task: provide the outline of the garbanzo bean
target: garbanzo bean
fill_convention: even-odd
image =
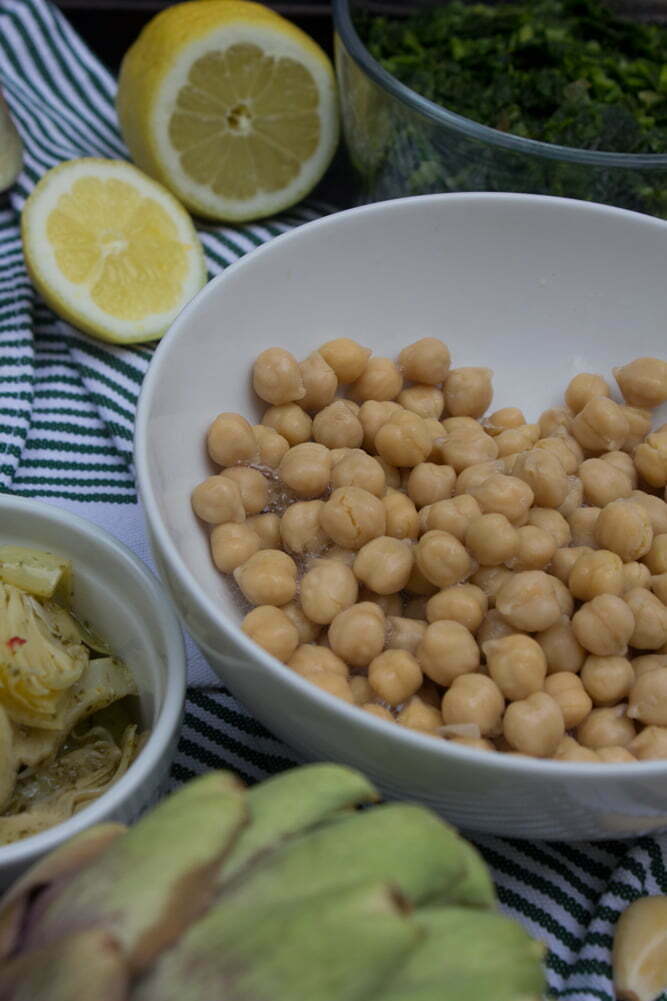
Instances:
[[[362,425],[359,419],[342,400],[336,400],[315,415],[312,424],[312,434],[315,441],[331,449],[346,448],[356,449],[362,444],[364,433]]]
[[[591,712],[593,705],[592,699],[585,689],[579,676],[571,671],[558,671],[547,676],[544,682],[544,691],[552,697],[558,704],[564,719],[565,728],[569,730],[578,726]]]
[[[564,433],[562,436],[542,438],[537,441],[534,447],[548,452],[558,459],[567,475],[572,475],[576,473],[584,459],[583,451],[576,439]]]
[[[567,518],[583,504],[583,486],[579,476],[569,476],[568,481],[569,485],[568,492],[564,501],[557,509],[563,516]]]
[[[298,496],[304,498],[315,498],[321,495],[329,485],[331,473],[331,459],[329,450],[323,445],[308,442],[294,446],[286,453],[279,466],[278,471],[281,480]]]
[[[429,599],[426,606],[426,616],[429,623],[440,620],[449,620],[456,621],[465,626],[470,632],[475,633],[480,627],[488,609],[488,601],[486,595],[482,589],[472,584],[458,584],[440,591]]]
[[[449,686],[457,676],[476,671],[480,662],[480,651],[475,639],[469,630],[457,622],[446,620],[439,620],[428,625],[423,638],[416,651],[416,656],[422,670],[431,680],[444,686]]]
[[[629,742],[627,749],[639,760],[654,760],[667,758],[667,727],[651,725],[646,727]]]
[[[569,523],[560,512],[550,508],[534,507],[528,513],[528,524],[542,529],[550,534],[554,540],[557,548],[566,547],[570,544],[571,538],[571,531]]]
[[[329,366],[333,369],[339,382],[345,384],[352,383],[361,376],[371,355],[370,349],[364,347],[352,340],[344,337],[328,341],[320,347],[319,352]]]
[[[306,643],[298,646],[287,662],[288,666],[303,676],[315,673],[325,673],[334,674],[347,679],[350,673],[344,661],[329,649],[325,647],[310,643]]]
[[[658,597],[645,588],[637,587],[625,592],[624,597],[634,617],[634,629],[629,640],[630,645],[637,649],[644,650],[657,650],[667,641],[667,607],[660,601]]]
[[[514,628],[505,621],[496,609],[490,609],[485,616],[483,621],[476,633],[476,639],[480,649],[489,641],[497,640],[515,633]]]
[[[541,414],[539,420],[540,431],[542,436],[546,437],[563,432],[570,433],[573,420],[573,414],[566,408],[550,408]]]
[[[501,691],[492,679],[481,674],[466,674],[456,677],[442,699],[441,711],[443,720],[446,725],[465,724],[477,725],[482,736],[494,735],[500,731],[502,715],[505,707],[505,702]]]
[[[642,357],[613,370],[615,377],[626,403],[632,406],[643,408],[655,408],[667,400],[667,362],[654,358]]]
[[[331,403],[335,397],[338,386],[338,382],[335,372],[328,364],[320,352],[315,351],[299,364],[303,385],[305,392],[299,402],[302,408],[307,411],[319,411]]]
[[[514,429],[509,429],[500,433],[495,439],[499,457],[505,457],[518,456],[518,454],[531,449],[539,438],[539,425],[535,424],[526,424]]]
[[[639,760],[627,748],[611,746],[597,749],[596,753],[600,761],[607,763],[631,763]]]
[[[422,682],[422,671],[415,657],[409,651],[398,649],[388,649],[372,660],[368,668],[368,680],[376,695],[386,703],[393,707],[399,706],[418,691]]]
[[[380,499],[384,496],[386,489],[386,478],[384,470],[377,460],[360,449],[352,450],[334,465],[331,476],[331,484],[334,489],[347,486],[354,486],[366,490]]]
[[[209,456],[214,462],[223,467],[231,466],[239,462],[246,462],[254,458],[256,451],[256,443],[252,428],[248,421],[240,415],[235,413],[221,413],[214,420],[210,426],[207,436],[207,445]]]
[[[396,722],[400,725],[419,732],[435,734],[443,723],[442,717],[439,710],[426,702],[417,695],[413,695],[396,716]]]
[[[635,561],[623,564],[623,594],[635,587],[652,587],[650,571],[643,563]]]
[[[491,460],[469,466],[460,472],[456,478],[454,493],[457,496],[469,494],[471,489],[483,483],[491,476],[497,473],[504,473],[506,470],[505,460]]]
[[[516,554],[518,543],[518,532],[503,514],[484,514],[474,519],[469,523],[464,539],[465,545],[475,560],[482,566],[498,566],[512,560]]]
[[[647,513],[653,529],[654,534],[658,534],[667,533],[667,503],[658,497],[640,490],[632,491],[629,499],[634,503],[640,505]]]
[[[261,605],[250,611],[244,618],[241,628],[246,634],[265,650],[278,659],[286,662],[292,656],[298,645],[299,640],[297,630],[289,619],[279,608],[269,605]]]
[[[473,367],[464,367],[451,370],[444,385],[445,403],[447,412],[453,416],[463,416],[480,417],[488,408],[493,397],[492,378],[492,370],[487,368]]]
[[[471,466],[497,459],[498,449],[496,440],[482,431],[478,424],[476,429],[460,428],[445,431],[441,447],[441,451],[444,462],[449,465],[458,473]]]
[[[464,539],[467,528],[472,519],[479,516],[482,512],[478,502],[470,495],[461,495],[446,500],[440,501],[421,510],[419,520],[423,531],[437,530],[449,532],[461,541]]]
[[[630,500],[616,500],[606,505],[599,514],[595,527],[595,538],[600,547],[617,553],[624,562],[636,561],[649,552],[653,541],[653,530],[649,515],[642,506]]]
[[[583,547],[596,550],[598,546],[595,535],[595,528],[601,508],[594,506],[577,508],[567,517],[571,532],[571,546],[576,547]]]
[[[297,567],[292,558],[280,550],[259,550],[243,564],[234,570],[234,577],[246,599],[253,605],[285,605],[293,599],[296,592]]]
[[[643,561],[646,565],[651,573],[655,575],[662,574],[667,572],[667,533],[663,533],[658,535],[654,536],[650,550],[643,556]]]
[[[506,709],[503,721],[503,735],[511,747],[524,754],[537,757],[552,757],[564,735],[565,726],[559,704],[545,692],[533,692],[524,699],[513,702]]]
[[[389,491],[391,489],[396,490],[400,489],[401,483],[401,478],[400,471],[395,467],[386,462],[380,456],[375,456],[376,460],[383,470],[385,474],[386,484],[386,490]]]
[[[630,478],[619,468],[601,458],[593,458],[584,461],[579,468],[579,475],[581,479],[586,503],[600,507],[620,498],[628,498],[632,492],[633,484]]]
[[[439,465],[429,462],[422,462],[413,467],[410,472],[407,483],[407,493],[416,506],[420,508],[451,497],[456,481],[456,474],[452,467],[445,465]]]
[[[594,708],[576,729],[576,738],[583,746],[595,749],[606,747],[626,747],[631,744],[635,735],[635,726],[626,714],[626,706],[622,704],[612,707]]]
[[[629,433],[622,447],[622,450],[632,455],[637,447],[651,430],[652,417],[650,411],[643,409],[627,406],[623,406],[621,409],[629,425]]]
[[[417,567],[428,581],[439,588],[445,588],[464,581],[470,574],[473,568],[470,558],[466,550],[456,537],[446,532],[434,530],[424,533],[415,548],[415,558]]]
[[[523,571],[515,574],[504,582],[496,598],[496,607],[503,617],[519,631],[533,632],[544,631],[560,619],[562,612],[559,592],[556,585],[561,583],[556,578],[542,571]]]
[[[430,385],[440,385],[445,381],[448,375],[450,366],[450,353],[448,348],[441,340],[431,337],[425,337],[405,347],[399,354],[399,364],[406,378],[412,382]]]
[[[653,670],[667,668],[667,654],[648,654],[633,658],[631,662],[636,679]]]
[[[269,495],[269,485],[267,480],[260,471],[250,467],[238,465],[224,470],[220,475],[233,481],[238,486],[242,502],[247,515],[251,516],[260,513],[267,506]]]
[[[395,414],[402,413],[404,409],[397,403],[390,400],[385,401],[367,400],[361,406],[357,416],[362,426],[363,432],[363,447],[369,452],[375,451],[375,438],[380,428]]]
[[[371,356],[368,360],[362,374],[349,387],[350,398],[358,402],[362,402],[370,400],[379,401],[390,401],[396,399],[403,387],[403,377],[395,363],[388,358],[377,356]]]
[[[539,644],[531,637],[521,634],[514,634],[485,643],[483,649],[490,675],[506,699],[513,701],[525,698],[532,693],[542,690],[547,669],[545,656]]]
[[[297,631],[300,644],[315,644],[320,635],[321,629],[320,625],[307,618],[298,602],[294,600],[281,607],[281,610],[289,619],[295,627]]]
[[[397,593],[385,595],[375,592],[365,586],[359,588],[358,602],[367,601],[374,602],[380,606],[386,616],[401,616],[403,612],[403,599],[401,594]]]
[[[246,515],[238,485],[230,479],[219,474],[208,478],[196,486],[191,495],[191,501],[194,512],[201,520],[213,525],[217,525],[227,522],[244,522]]]
[[[650,585],[651,590],[664,605],[667,605],[667,573],[651,576],[648,581],[639,582],[636,586],[646,587]],[[644,564],[638,564],[640,567]],[[649,568],[643,568],[647,570]]]
[[[571,570],[568,581],[569,589],[574,597],[586,602],[601,594],[623,595],[623,564],[618,554],[605,550],[598,550],[591,553],[580,556]]]
[[[379,606],[371,602],[363,602],[351,606],[338,614],[329,625],[328,637],[332,650],[351,667],[364,668],[383,651],[386,625],[384,614]]]
[[[385,511],[386,519],[385,534],[397,539],[417,539],[419,534],[419,517],[414,503],[405,495],[399,492],[388,493],[382,500]]]
[[[261,424],[252,426],[252,431],[255,439],[257,452],[257,462],[261,465],[276,469],[291,444],[273,428]]]
[[[633,611],[623,598],[610,594],[601,594],[582,606],[573,616],[572,625],[575,636],[581,645],[590,653],[600,656],[625,655],[631,637],[635,628]]]
[[[390,615],[387,619],[387,625],[386,648],[391,649],[402,649],[414,654],[422,640],[427,627],[426,622],[412,618]]]
[[[505,567],[500,566],[498,567],[481,567],[470,577],[470,583],[480,588],[486,596],[489,608],[494,608],[498,594],[506,581],[514,576],[513,572]]]
[[[600,455],[600,459],[625,474],[630,481],[632,490],[636,489],[637,485],[637,473],[631,456],[624,451],[618,450],[614,450]]]
[[[347,549],[358,550],[370,540],[385,534],[386,519],[384,505],[379,499],[369,492],[358,487],[349,486],[335,489],[325,504],[320,516],[322,528],[335,543]]]
[[[350,688],[355,704],[362,707],[370,702],[375,698],[375,694],[369,683],[368,678],[363,675],[358,674],[350,677],[349,682]]]
[[[415,562],[405,589],[410,595],[416,595],[424,599],[423,606],[420,613],[420,617],[425,616],[425,599],[436,593],[437,587],[426,578]],[[409,602],[405,612],[408,614],[407,609],[410,604]]]
[[[354,573],[359,580],[376,593],[385,595],[394,594],[402,590],[408,582],[413,566],[413,553],[409,543],[389,536],[380,536],[367,543],[360,549],[353,566]]]
[[[317,561],[302,577],[300,589],[300,601],[305,614],[311,621],[324,625],[331,623],[338,613],[355,604],[358,593],[357,581],[352,570],[340,561],[323,558]]]
[[[415,385],[401,391],[396,401],[403,407],[424,419],[432,418],[437,421],[441,417],[444,407],[444,393],[435,386],[425,385]]]
[[[259,539],[261,549],[279,549],[281,545],[280,518],[277,514],[271,512],[253,516],[247,519],[246,524],[255,532]]]
[[[543,449],[532,449],[519,455],[513,467],[512,475],[524,481],[532,490],[534,497],[534,503],[542,507],[557,508],[563,503],[569,490],[569,484],[568,477],[559,459],[554,455]]]
[[[619,449],[624,445],[629,433],[629,423],[621,407],[613,401],[603,396],[596,396],[589,400],[573,420],[571,432],[582,447],[590,452],[599,453]]]
[[[361,707],[365,712],[378,718],[391,723],[397,722],[391,712],[383,706],[375,703],[367,703]]]
[[[389,420],[380,427],[375,436],[375,447],[379,455],[389,464],[399,467],[413,467],[425,461],[431,450],[431,438],[422,418],[409,411],[403,410],[391,416]]]
[[[312,419],[301,407],[294,403],[270,407],[262,417],[261,424],[274,430],[284,438],[292,446],[309,441],[312,433]]]
[[[588,402],[596,397],[610,397],[609,385],[602,376],[590,373],[581,373],[573,377],[565,391],[565,401],[570,410],[576,415],[583,409]]]
[[[634,681],[634,674],[629,692],[627,716],[637,720],[646,725],[667,726],[667,668],[657,668],[644,673]]]
[[[516,429],[526,424],[525,416],[522,411],[515,407],[506,407],[498,410],[491,414],[484,422],[484,428],[488,434],[495,436],[506,430]]]
[[[306,395],[301,374],[297,361],[291,353],[282,348],[274,347],[265,350],[258,355],[253,366],[252,379],[253,387],[257,395],[266,402],[274,406],[285,404],[302,399]]]
[[[635,680],[634,671],[628,658],[617,656],[600,657],[589,655],[584,663],[581,673],[581,680],[587,692],[596,706],[613,706],[625,700],[629,693]]]
[[[239,523],[230,522],[217,525],[213,528],[210,538],[210,545],[213,561],[218,570],[223,573],[229,573],[248,560],[260,547],[260,540],[258,536],[247,523]]]
[[[449,737],[447,742],[483,751],[490,751],[495,752],[496,748],[492,741],[485,738],[478,738],[458,736],[459,737]]]
[[[551,561],[556,549],[556,543],[552,535],[546,530],[531,524],[527,524],[516,529],[517,543],[514,557],[509,563],[512,569],[519,571],[545,569]],[[556,511],[552,512],[560,517]]]
[[[512,523],[520,522],[527,514],[534,501],[534,494],[529,485],[517,477],[500,474],[494,474],[478,486],[471,490],[471,494],[477,501],[483,513],[494,513],[503,514]]]
[[[584,747],[571,737],[566,734],[559,744],[553,756],[553,760],[566,761],[591,762],[594,763],[600,761],[598,753],[591,749]]]
[[[546,657],[548,674],[563,672],[578,672],[588,655],[575,636],[570,619],[566,615],[562,617],[546,630],[537,633],[535,639],[540,645]]]
[[[634,453],[634,462],[640,477],[653,487],[665,487],[667,483],[667,431],[651,433],[647,435],[646,440],[638,445]]]
[[[572,546],[557,549],[553,555],[550,568],[553,575],[563,582],[567,583],[572,569],[580,556],[586,553],[591,553],[594,551],[591,547],[585,546]]]

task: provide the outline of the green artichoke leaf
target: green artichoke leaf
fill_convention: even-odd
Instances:
[[[212,772],[194,780],[164,800],[120,838],[112,842],[93,866],[76,874],[62,887],[54,886],[41,900],[38,914],[25,927],[24,949],[39,948],[86,928],[97,927],[106,929],[120,944],[134,973],[152,962],[155,956],[180,937],[185,929],[208,908],[215,890],[215,877],[221,861],[248,819],[245,789],[236,777],[226,772]]]
[[[453,886],[446,896],[445,902],[449,904],[458,904],[471,907],[492,908],[496,905],[495,887],[489,869],[479,851],[470,843],[460,837],[459,850],[462,856],[465,868],[461,880]]]
[[[375,789],[361,773],[343,766],[327,763],[321,763],[294,768],[266,780],[251,788],[247,795],[252,821],[241,833],[220,871],[220,881],[225,882],[251,859],[286,838],[322,822],[338,812],[360,805],[377,801],[378,795]]]
[[[274,907],[244,929],[229,922],[224,907],[215,907],[199,925],[197,936],[188,935],[160,960],[155,968],[131,993],[132,1001],[282,1001],[364,1001],[392,976],[405,956],[417,945],[422,931],[410,919],[400,899],[383,883],[365,882]]]

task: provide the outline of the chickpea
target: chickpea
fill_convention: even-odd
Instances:
[[[631,662],[636,680],[652,670],[667,668],[667,655],[663,654],[649,654],[633,658]]]
[[[650,572],[644,564],[636,561],[623,564],[623,594],[635,587],[641,587],[648,588],[651,584],[651,577]]]
[[[346,407],[356,416],[358,416],[360,411],[360,405],[354,401],[344,397],[340,399]]]
[[[440,620],[449,620],[458,622],[467,628],[470,632],[475,633],[480,627],[488,609],[488,601],[486,595],[482,589],[472,584],[458,584],[440,591],[428,600],[426,607],[426,616],[429,623]]]
[[[266,410],[261,421],[262,426],[273,429],[285,439],[292,446],[310,441],[313,422],[309,415],[297,404],[292,403],[271,407]]]
[[[485,736],[499,732],[505,703],[502,693],[492,679],[480,674],[465,674],[456,677],[442,699],[442,717],[446,725],[471,723],[477,725],[481,734]]]
[[[509,565],[515,570],[519,571],[536,570],[544,569],[550,562],[556,550],[556,543],[552,535],[548,531],[533,525],[529,524],[516,529],[517,543],[515,554]]]
[[[512,523],[520,522],[527,514],[534,501],[534,494],[529,485],[519,478],[502,474],[494,474],[477,487],[471,490],[472,495],[477,501],[483,513],[494,513],[503,514]]]
[[[629,718],[639,720],[642,724],[667,727],[667,668],[655,668],[635,680],[633,675],[629,688],[629,703],[627,713]]]
[[[467,494],[473,488],[482,484],[492,475],[505,472],[505,464],[504,460],[490,460],[490,461],[479,463],[469,466],[460,472],[456,478],[455,488],[454,492],[457,496]]]
[[[562,613],[559,593],[556,588],[557,579],[542,571],[524,571],[515,574],[504,582],[496,598],[496,606],[501,615],[518,631],[534,632],[543,631],[558,621]]]
[[[534,507],[528,513],[528,524],[537,527],[550,534],[558,548],[569,546],[571,539],[571,530],[567,520],[556,510],[550,508]]]
[[[301,607],[296,600],[282,606],[281,610],[289,619],[296,628],[299,639],[299,644],[304,645],[315,644],[320,634],[321,630],[319,624],[313,622],[306,617]]]
[[[632,491],[633,485],[630,479],[622,470],[600,458],[593,458],[584,461],[581,465],[579,471],[586,503],[599,507],[603,507],[615,500],[629,497]]]
[[[432,418],[423,418],[425,426],[430,436],[431,442],[431,449],[427,458],[428,461],[441,465],[446,464],[442,448],[445,440],[445,433],[439,421]]]
[[[260,547],[260,539],[247,523],[239,523],[230,522],[216,525],[211,532],[210,543],[212,558],[217,569],[222,573],[229,573],[248,560]]]
[[[396,721],[392,713],[384,707],[378,704],[368,703],[360,707],[367,713],[387,722],[394,723]]]
[[[270,404],[276,406],[299,400],[304,397],[305,391],[301,374],[297,361],[291,353],[282,348],[275,347],[267,349],[259,354],[253,366],[252,381],[255,392],[261,399]]]
[[[402,411],[391,416],[389,420],[380,427],[375,437],[375,447],[379,455],[389,464],[402,467],[413,467],[425,461],[431,450],[431,438],[422,418],[408,411]]]
[[[471,430],[464,428],[446,431],[441,446],[441,451],[444,462],[452,467],[458,473],[471,466],[495,460],[498,454],[498,448],[495,440],[482,432],[478,425],[476,430]]]
[[[636,762],[637,758],[626,748],[610,746],[610,747],[599,748],[596,752],[599,760],[605,763],[611,763],[615,764],[622,763],[629,763]]]
[[[476,642],[469,630],[456,621],[440,620],[428,625],[417,651],[416,656],[423,672],[433,681],[444,686],[449,686],[457,676],[476,671],[480,662],[480,653]]]
[[[326,362],[333,370],[339,382],[343,384],[348,384],[357,380],[362,374],[371,355],[370,349],[363,347],[353,340],[344,337],[329,341],[320,347],[319,352]]]
[[[564,435],[542,438],[536,442],[534,447],[548,452],[557,458],[568,476],[576,474],[584,458],[584,453],[576,439],[564,433]]]
[[[581,556],[574,565],[569,576],[568,585],[573,596],[585,602],[590,601],[599,594],[623,595],[623,563],[618,555],[607,550],[598,550]]]
[[[517,456],[519,454],[531,449],[537,440],[539,435],[539,426],[526,424],[519,428],[506,430],[500,433],[495,439],[499,457]]]
[[[197,517],[210,524],[216,525],[228,522],[245,522],[245,511],[238,485],[229,479],[219,474],[208,478],[196,486],[191,495],[192,508]]]
[[[379,698],[393,707],[400,705],[417,692],[422,682],[422,671],[415,657],[408,651],[397,649],[390,649],[385,651],[372,660],[368,669],[368,679],[371,686]]]
[[[588,553],[592,553],[594,550],[587,546],[573,546],[556,549],[551,562],[551,570],[554,576],[555,576],[564,583],[567,583],[572,569],[581,555]]]
[[[257,461],[261,465],[275,469],[289,449],[290,443],[273,428],[261,424],[252,426],[253,435],[255,439],[257,452]]]
[[[487,409],[491,402],[493,394],[491,379],[493,372],[487,368],[463,367],[450,371],[444,386],[446,412],[453,416],[460,416],[465,415],[477,418],[481,416]]]
[[[384,401],[368,400],[361,405],[358,415],[363,431],[363,446],[366,451],[371,452],[375,450],[375,439],[378,431],[392,416],[403,412],[403,408],[397,403],[392,401]]]
[[[565,392],[565,401],[570,410],[576,415],[583,409],[588,402],[596,397],[610,397],[609,386],[602,376],[589,373],[580,373],[571,380]]]
[[[385,474],[386,482],[386,491],[400,489],[401,483],[401,478],[400,471],[395,467],[387,463],[382,458],[375,456],[376,460],[383,470]]]
[[[469,523],[464,539],[466,547],[474,558],[481,566],[497,566],[512,560],[516,552],[518,544],[518,533],[504,515],[498,514],[484,514],[474,519]]]
[[[484,644],[483,649],[490,675],[507,700],[513,701],[525,698],[529,695],[542,689],[546,675],[546,659],[540,646],[533,638],[520,634],[513,634]]]
[[[503,724],[503,734],[510,746],[521,753],[537,757],[552,757],[564,735],[564,723],[559,704],[547,692],[533,692],[524,699],[513,702],[506,709]]]
[[[324,502],[320,500],[315,501],[297,502],[288,507],[280,520],[280,534],[282,542],[285,548],[298,555],[311,554],[319,554],[325,549],[329,541],[327,535],[321,528],[320,521],[321,512],[324,506]]]
[[[278,471],[281,480],[298,496],[302,498],[314,498],[324,493],[330,483],[331,469],[331,459],[329,450],[323,445],[308,442],[293,446],[286,454],[280,464]]]
[[[314,566],[305,573],[301,581],[300,598],[303,611],[310,620],[323,625],[331,623],[338,613],[355,604],[358,594],[357,580],[351,569],[342,562],[324,558],[316,562]]]
[[[338,382],[335,372],[328,364],[320,352],[315,351],[299,364],[305,394],[300,399],[300,406],[307,411],[319,411],[330,404],[334,399],[338,386]]]
[[[618,554],[624,562],[636,561],[649,552],[653,541],[653,531],[649,515],[642,506],[630,500],[616,500],[605,506],[599,514],[595,527],[595,538],[601,548],[610,550]]]
[[[381,536],[367,543],[360,549],[353,566],[355,577],[376,593],[385,595],[397,593],[405,587],[412,571],[413,555],[409,543],[387,536]]]
[[[486,615],[481,625],[476,634],[476,638],[479,646],[483,648],[486,643],[492,641],[514,634],[515,632],[514,628],[505,621],[496,609],[491,609]]]
[[[615,450],[605,453],[599,457],[601,460],[607,463],[624,474],[631,481],[631,491],[637,488],[637,473],[631,456],[624,451],[619,450]]]
[[[658,497],[640,490],[636,490],[630,495],[630,499],[633,503],[641,506],[647,513],[655,535],[667,532],[667,503]]]
[[[404,589],[410,594],[416,595],[424,599],[422,611],[425,613],[425,599],[436,593],[437,587],[426,578],[415,562],[410,577]]]
[[[425,622],[412,618],[390,615],[387,620],[387,629],[386,648],[391,649],[402,649],[414,654],[422,640],[427,627]]]
[[[386,625],[384,614],[379,606],[371,602],[364,602],[353,605],[336,615],[329,628],[328,635],[332,650],[353,668],[364,668],[383,651]]]
[[[663,605],[667,605],[667,573],[651,577],[648,582],[641,582],[636,586],[646,587],[649,582],[651,589],[656,597],[661,601]],[[643,564],[639,564],[638,565],[643,566]]]
[[[579,643],[590,653],[600,656],[625,655],[627,647],[634,630],[634,616],[630,607],[624,599],[610,594],[601,594],[582,606],[575,614],[572,620],[573,631]]]
[[[390,401],[396,399],[403,387],[403,377],[398,367],[388,358],[377,356],[371,356],[368,360],[363,372],[349,387],[349,395],[351,399],[361,403],[371,400],[378,401]]]
[[[441,417],[444,407],[444,393],[435,386],[425,385],[415,385],[401,391],[397,399],[398,403],[407,410],[412,412],[424,419],[432,418],[437,421]]]
[[[601,453],[621,448],[629,434],[629,423],[621,407],[613,401],[604,396],[596,396],[591,399],[575,417],[572,423],[572,434],[583,448],[592,452]]]
[[[384,470],[377,460],[360,449],[355,449],[350,451],[334,465],[331,477],[331,482],[334,489],[339,487],[354,486],[365,490],[379,498],[384,496],[386,489],[386,478]]]
[[[351,550],[334,544],[327,549],[325,555],[327,559],[337,560],[343,563],[347,566],[351,568],[353,564],[357,554],[355,550]]]
[[[425,337],[404,348],[399,354],[399,364],[404,374],[405,378],[413,382],[436,386],[443,383],[447,378],[450,367],[450,353],[448,348],[441,340],[431,337]]]
[[[553,760],[585,762],[599,762],[599,757],[596,751],[582,747],[574,738],[565,735],[559,744],[553,756]]]
[[[578,476],[568,476],[569,487],[568,493],[564,501],[557,509],[564,517],[569,518],[575,510],[581,507],[583,503],[583,484]]]
[[[449,743],[453,743],[478,750],[495,752],[496,750],[495,746],[492,741],[484,738],[476,738],[459,736],[449,738]]]
[[[238,486],[242,502],[247,515],[254,515],[260,513],[266,506],[268,502],[269,492],[268,482],[260,471],[246,466],[239,465],[224,470],[220,475],[233,481]]]
[[[418,508],[426,506],[451,497],[456,480],[456,474],[452,467],[445,465],[439,465],[429,462],[422,462],[412,468],[408,477],[407,488],[408,495]]]
[[[667,401],[667,362],[656,358],[642,357],[635,360],[622,367],[614,369],[614,374],[624,399],[629,405],[642,408],[654,408]]]
[[[634,462],[640,477],[653,487],[665,487],[667,483],[667,431],[648,434],[645,441],[638,445],[634,453]]]
[[[566,672],[578,672],[583,664],[587,655],[575,636],[570,619],[566,616],[562,616],[559,620],[547,629],[538,633],[535,638],[541,647],[545,655],[548,674]]]
[[[315,441],[330,449],[347,448],[356,449],[363,443],[364,431],[360,420],[342,400],[336,400],[317,413],[313,419],[312,428],[312,434]]]
[[[268,605],[262,605],[253,609],[245,616],[241,627],[244,633],[271,655],[282,661],[288,661],[296,649],[299,641],[297,630],[287,616],[278,608]]]
[[[655,650],[661,647],[667,640],[667,607],[653,594],[646,588],[637,587],[630,590],[624,595],[624,599],[630,608],[635,620],[635,627],[629,641],[631,645],[637,649],[646,650]]]
[[[651,574],[657,575],[667,573],[667,533],[662,533],[654,536],[650,550],[645,555],[643,559]]]
[[[556,701],[562,713],[566,730],[572,729],[576,727],[587,718],[593,707],[592,699],[585,689],[579,676],[571,671],[558,671],[547,676],[544,682],[544,691]]]
[[[628,422],[629,428],[629,433],[622,447],[623,451],[633,455],[635,449],[644,439],[651,430],[652,419],[651,412],[647,410],[628,406],[623,406],[621,409]]]
[[[280,517],[274,513],[267,513],[254,516],[248,519],[246,523],[259,538],[261,549],[279,549],[281,546]]]
[[[627,658],[619,656],[607,656],[603,657],[588,655],[581,672],[581,680],[587,692],[596,706],[613,706],[626,699],[635,680],[632,665]]]
[[[646,727],[628,744],[627,749],[639,760],[654,760],[667,758],[667,727],[651,725]]]
[[[583,547],[589,549],[598,549],[597,542],[595,536],[595,528],[601,508],[596,506],[576,508],[569,516],[568,521],[571,532],[571,542],[573,547]]]
[[[382,501],[369,492],[358,487],[350,486],[337,488],[326,502],[321,514],[321,524],[323,529],[336,543],[344,548],[358,550],[369,541],[384,534],[386,525],[385,509]]]
[[[470,558],[464,547],[455,536],[446,532],[433,530],[425,533],[415,547],[415,559],[418,568],[427,580],[439,588],[445,588],[465,580],[473,570]]]
[[[416,540],[419,535],[419,517],[413,502],[403,494],[397,492],[386,495],[382,500],[385,512],[386,522],[385,534],[397,539],[407,539]]]
[[[570,433],[573,420],[573,414],[566,408],[550,408],[542,413],[539,419],[539,425],[541,434],[544,438],[564,432]]]
[[[423,509],[419,515],[422,531],[438,530],[448,532],[461,541],[464,539],[467,528],[472,519],[482,514],[480,506],[472,496],[466,495],[461,495],[456,497],[438,502]]]
[[[424,733],[435,734],[442,725],[442,717],[440,711],[422,700],[418,695],[411,697],[397,715],[396,722],[405,727]]]
[[[256,443],[252,428],[248,421],[239,414],[226,412],[218,415],[211,424],[207,436],[207,447],[210,458],[220,466],[225,467],[253,459],[256,452]]]
[[[447,417],[441,422],[444,431],[448,434],[468,433],[477,435],[482,437],[486,436],[484,429],[476,419],[470,416],[451,416]]]
[[[379,605],[386,616],[401,616],[403,612],[403,600],[401,595],[397,593],[386,595],[377,593],[364,586],[359,589],[358,602],[366,601],[373,602]]]
[[[293,599],[296,592],[297,567],[292,558],[280,550],[259,550],[243,564],[234,570],[234,577],[245,598],[253,605],[285,605]]]
[[[324,691],[351,704],[355,704],[351,688],[348,680],[336,674],[326,671],[310,671],[304,670],[296,672],[307,681]]]
[[[625,705],[618,705],[613,707],[596,708],[592,710],[588,717],[576,728],[576,738],[583,746],[595,749],[606,747],[628,747],[635,736],[635,728],[631,720],[627,718]]]
[[[505,583],[514,576],[513,572],[505,567],[481,567],[470,577],[470,583],[480,588],[486,596],[489,608],[494,608],[498,594]]]
[[[488,434],[495,436],[506,430],[510,430],[519,428],[526,423],[525,417],[520,409],[513,407],[506,407],[498,410],[491,414],[484,423],[484,428]]]
[[[352,695],[355,704],[362,707],[369,703],[371,703],[375,696],[375,694],[367,678],[362,675],[354,675],[349,680],[350,688]]]

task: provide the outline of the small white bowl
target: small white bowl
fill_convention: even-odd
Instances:
[[[8,885],[25,869],[75,833],[100,822],[114,820],[129,823],[156,800],[166,780],[175,751],[185,698],[186,666],[183,639],[176,616],[163,589],[139,559],[101,527],[49,504],[5,494],[0,495],[0,542],[47,549],[74,561],[74,608],[108,640],[115,654],[125,661],[138,685],[143,725],[150,730],[150,738],[126,773],[109,790],[69,819],[41,833],[0,848],[0,889]]]
[[[347,335],[390,357],[419,336],[437,335],[450,345],[454,366],[483,365],[494,368],[494,408],[516,404],[533,420],[546,408],[560,404],[566,384],[577,371],[611,373],[612,367],[642,355],[666,355],[667,224],[650,217],[588,203],[539,196],[475,193],[401,199],[357,208],[312,222],[253,251],[211,282],[180,315],[156,351],[140,399],[135,444],[138,478],[156,560],[186,625],[221,678],[254,715],[306,758],[338,760],[360,768],[389,795],[418,800],[435,808],[461,828],[517,837],[560,839],[618,838],[667,828],[667,761],[620,765],[574,764],[484,753],[439,741],[379,720],[315,688],[252,643],[239,629],[241,613],[229,583],[211,565],[206,533],[190,511],[191,489],[212,471],[205,450],[205,430],[218,411],[237,411],[258,420],[261,410],[250,388],[251,363],[266,346],[284,346],[301,358],[330,338]]]

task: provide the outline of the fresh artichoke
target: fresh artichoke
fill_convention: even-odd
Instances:
[[[127,830],[115,824],[87,830],[37,864],[0,900],[0,1001],[295,1001],[537,1001],[543,994],[542,948],[517,924],[497,912],[489,873],[477,851],[428,809],[404,803],[374,805],[378,794],[363,776],[342,766],[323,764],[300,767],[246,790],[234,776],[216,771],[191,782]]]

